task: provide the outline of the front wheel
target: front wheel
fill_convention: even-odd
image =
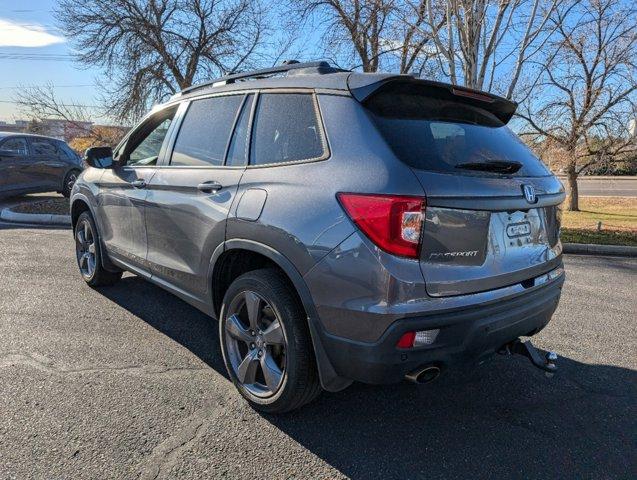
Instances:
[[[313,400],[321,391],[315,359],[305,313],[294,293],[282,274],[275,269],[264,269],[245,273],[233,282],[224,296],[219,323],[222,352],[225,364],[231,379],[241,394],[255,409],[269,413],[281,413],[296,409]]]
[[[112,272],[108,271],[103,267],[99,239],[96,226],[94,220],[89,212],[83,212],[79,217],[75,227],[76,256],[79,269],[82,276],[86,283],[92,287],[111,285],[119,280],[122,276],[122,272]]]

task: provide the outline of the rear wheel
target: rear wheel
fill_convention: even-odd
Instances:
[[[273,269],[264,269],[246,273],[235,280],[224,295],[219,325],[223,358],[230,377],[241,394],[255,409],[270,413],[281,413],[298,408],[314,399],[321,390],[305,314],[296,297],[281,273]]]
[[[81,172],[80,170],[72,170],[66,174],[61,192],[64,197],[69,198],[73,187],[77,179]]]
[[[79,269],[82,276],[86,283],[93,287],[110,285],[118,281],[122,277],[122,272],[113,273],[104,269],[102,262],[98,233],[93,218],[89,212],[83,212],[79,217],[75,227],[76,256]]]

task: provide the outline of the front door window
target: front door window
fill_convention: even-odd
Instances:
[[[13,153],[14,155],[21,156],[25,156],[28,154],[26,140],[20,137],[14,138],[9,138],[0,146],[0,150]]]
[[[158,113],[147,120],[133,133],[127,143],[124,158],[126,165],[133,166],[152,166],[156,165],[164,142],[171,123],[176,112],[176,107]]]

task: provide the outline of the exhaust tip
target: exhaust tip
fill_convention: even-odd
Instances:
[[[422,367],[415,370],[405,376],[405,379],[413,383],[418,384],[422,384],[429,383],[435,380],[439,377],[441,371],[439,367],[434,365],[427,365],[429,366]]]

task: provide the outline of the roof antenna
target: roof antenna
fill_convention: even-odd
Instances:
[[[282,62],[282,65],[289,65],[301,63],[297,60],[293,59],[289,59]]]

